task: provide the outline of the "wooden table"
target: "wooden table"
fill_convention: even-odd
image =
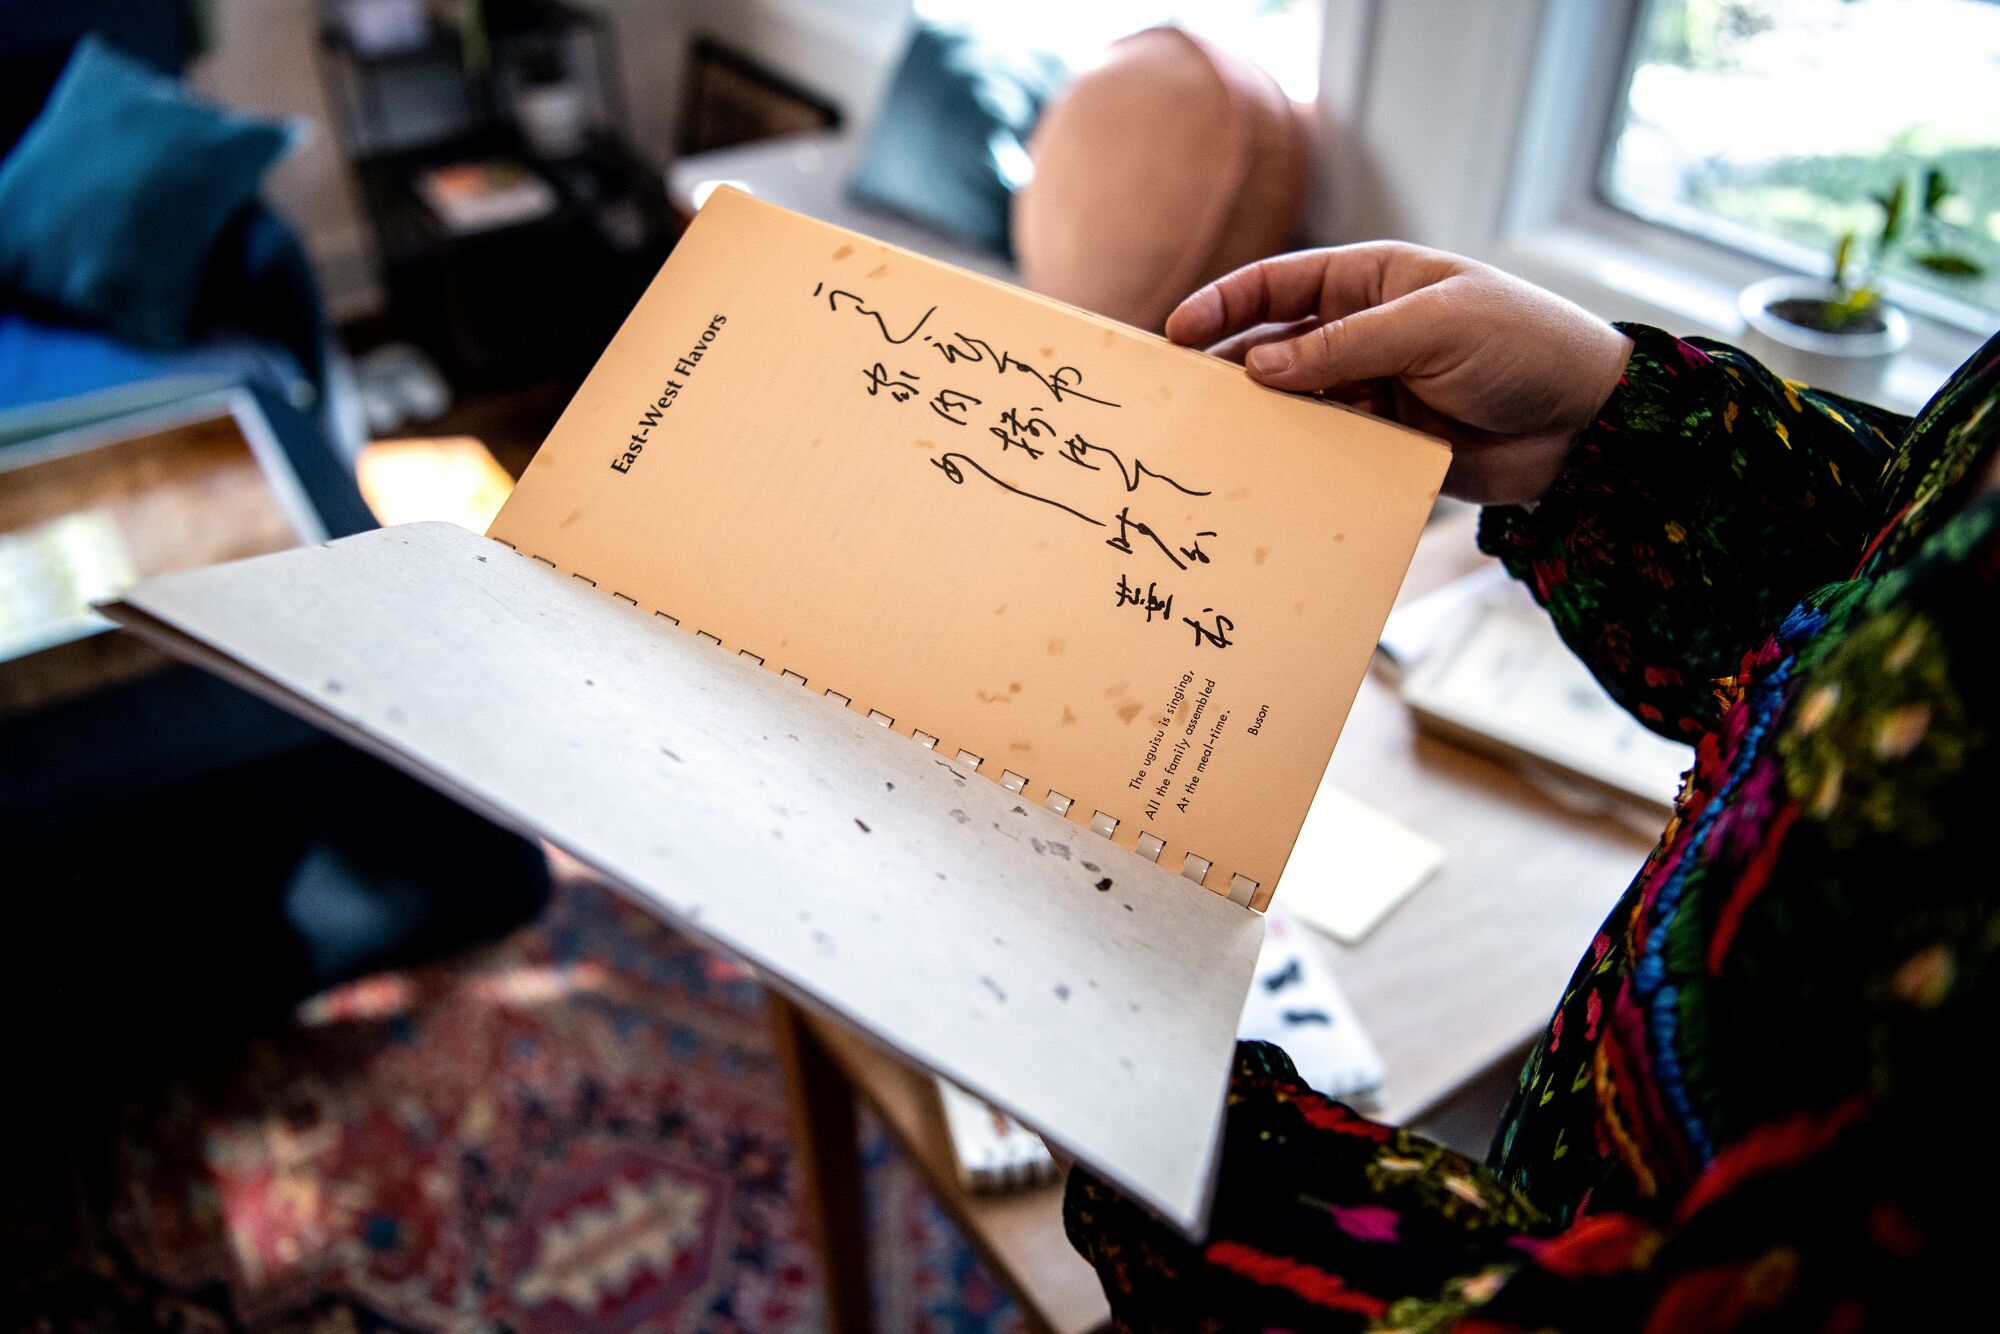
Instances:
[[[1495,1063],[1517,1060],[1545,1027],[1563,988],[1606,913],[1634,875],[1655,839],[1608,815],[1579,815],[1509,768],[1418,732],[1394,687],[1372,673],[1365,679],[1330,764],[1326,780],[1415,828],[1446,849],[1443,868],[1357,947],[1327,942],[1338,978],[1384,1058],[1387,1076],[1375,1115],[1396,1123],[1415,1122]],[[1427,529],[1398,605],[1486,563],[1472,542],[1477,511],[1456,506]]]
[[[1357,947],[1326,943],[1339,978],[1383,1056],[1388,1075],[1376,1114],[1395,1123],[1417,1120],[1494,1066],[1518,1060],[1541,1030],[1599,923],[1642,861],[1652,840],[1612,817],[1577,814],[1504,766],[1419,734],[1392,686],[1372,675],[1361,686],[1326,780],[1410,825],[1445,847],[1445,866]],[[988,1197],[970,1196],[957,1186],[949,1142],[929,1079],[824,1017],[773,999],[773,1016],[791,1082],[808,1195],[818,1202],[813,1222],[828,1282],[828,1328],[868,1329],[867,1257],[854,1122],[855,1098],[874,1109],[975,1249],[1038,1328],[1077,1332],[1102,1325],[1108,1312],[1094,1274],[1069,1248],[1062,1234],[1059,1187]],[[1473,544],[1474,511],[1453,505],[1439,514],[1426,532],[1398,602],[1407,602],[1484,562]]]
[[[778,1051],[785,1065],[813,1242],[820,1258],[827,1310],[824,1328],[843,1334],[871,1329],[868,1246],[855,1115],[857,1100],[876,1114],[970,1245],[1026,1315],[1031,1328],[1068,1334],[1099,1329],[1109,1317],[1095,1274],[1069,1246],[1061,1222],[1061,1187],[1049,1186],[1007,1194],[973,1195],[959,1187],[952,1150],[932,1079],[836,1023],[802,1009],[772,993],[769,1000]]]

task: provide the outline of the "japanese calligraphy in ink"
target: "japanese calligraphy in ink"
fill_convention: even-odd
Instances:
[[[914,318],[891,318],[859,294],[817,283],[810,294],[833,314],[863,318],[874,327],[886,349],[881,358],[860,367],[860,390],[894,405],[927,410],[966,436],[928,461],[952,485],[981,484],[1053,510],[1102,533],[1102,545],[1132,559],[1108,587],[1107,605],[1146,621],[1187,627],[1196,648],[1227,649],[1234,641],[1235,621],[1214,607],[1175,609],[1174,576],[1211,562],[1223,537],[1214,529],[1167,531],[1148,518],[1149,504],[1170,496],[1204,498],[1212,492],[1149,467],[1140,457],[1085,434],[1078,421],[1088,416],[1092,429],[1121,404],[1084,389],[1084,372],[1068,364],[1046,371],[981,337],[950,328],[935,304]]]

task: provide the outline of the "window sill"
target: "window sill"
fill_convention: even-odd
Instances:
[[[1742,256],[1707,253],[1711,248],[1645,224],[1625,219],[1630,225],[1619,227],[1567,224],[1511,232],[1499,237],[1486,258],[1607,318],[1638,320],[1675,331],[1733,341],[1746,332],[1735,301],[1743,286],[1774,271]],[[1820,387],[1852,393],[1903,414],[1915,413],[1982,341],[1979,337],[1912,314],[1913,337],[1910,346],[1896,356],[1872,388],[1829,384]],[[1770,357],[1773,370],[1792,377],[1800,372],[1781,357]]]

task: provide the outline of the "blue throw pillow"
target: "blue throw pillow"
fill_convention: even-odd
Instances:
[[[1010,258],[1009,211],[1012,194],[1030,175],[1026,141],[1042,109],[1067,77],[1060,60],[1046,54],[1005,51],[980,43],[968,30],[918,22],[848,186],[853,198],[924,223],[949,236]]]
[[[255,196],[265,172],[295,140],[295,129],[197,103],[176,83],[92,36],[79,45],[41,112],[0,166],[0,285],[144,343],[169,346],[186,342],[210,253],[231,218]]]

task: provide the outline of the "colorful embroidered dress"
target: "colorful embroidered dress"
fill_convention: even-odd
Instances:
[[[1083,1171],[1073,1173],[1065,1207],[1072,1241],[1100,1270],[1120,1325],[1131,1328],[1488,1330],[1916,1327],[1971,1308],[1987,1311],[2000,1159],[1985,1082],[2000,1051],[2000,886],[1993,855],[2000,800],[2000,490],[1979,490],[2000,429],[2000,337],[1988,343],[1914,421],[1784,382],[1728,346],[1627,326],[1637,346],[1622,382],[1539,506],[1488,510],[1479,540],[1535,592],[1566,640],[1621,702],[1656,731],[1697,746],[1697,761],[1660,843],[1583,956],[1483,1166],[1307,1091],[1277,1048],[1240,1048],[1211,1239],[1191,1245]]]

